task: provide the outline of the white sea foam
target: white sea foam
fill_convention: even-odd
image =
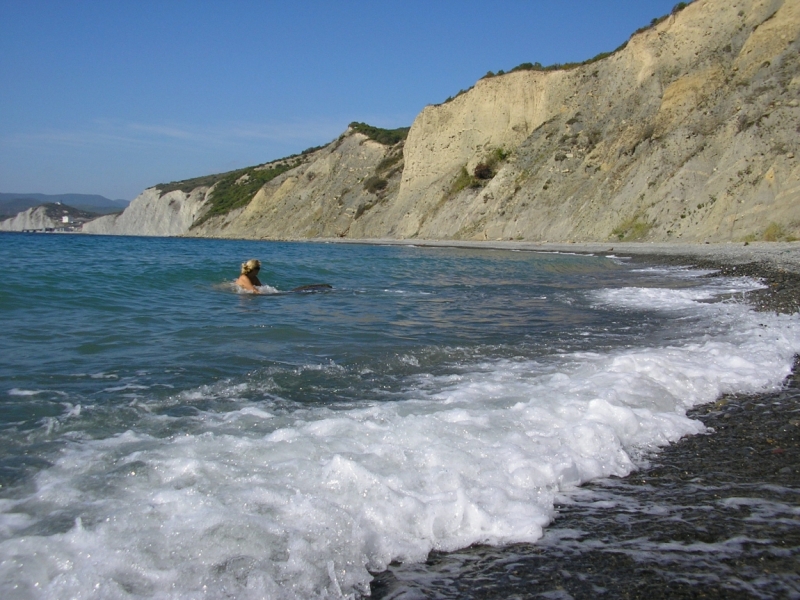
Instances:
[[[703,306],[699,302],[709,301],[724,295],[734,297],[741,296],[747,292],[762,289],[767,286],[751,278],[720,278],[711,279],[705,286],[679,289],[663,288],[629,287],[597,290],[593,294],[595,300],[599,303],[637,310],[650,308],[651,309],[673,311],[685,311],[688,307],[694,313],[703,313]]]
[[[213,286],[217,289],[227,291],[231,291],[240,294],[251,294],[253,293],[237,285],[235,281],[229,281],[227,282],[220,283]],[[269,285],[265,284],[257,287],[259,294],[272,295],[282,293],[278,289]]]
[[[118,374],[99,372],[101,373],[96,373],[89,375],[93,379],[114,379],[118,378]]]
[[[699,269],[688,266],[651,266],[637,269],[632,269],[633,272],[659,274],[669,274],[672,278],[687,279],[695,279],[708,276],[719,272],[715,269]]]
[[[673,290],[632,288],[596,292],[595,302],[700,315],[711,325],[683,342],[657,347],[561,354],[537,360],[484,360],[446,376],[416,375],[408,378],[403,401],[379,403],[348,410],[312,408],[277,414],[251,400],[224,416],[202,412],[203,432],[161,438],[139,431],[67,446],[53,466],[38,474],[31,497],[0,503],[0,594],[35,598],[96,597],[299,598],[341,597],[368,591],[369,570],[382,570],[393,560],[420,561],[433,549],[453,550],[481,542],[495,544],[538,540],[552,515],[554,498],[591,478],[629,474],[643,453],[705,428],[685,415],[686,409],[729,392],[759,392],[780,386],[800,348],[800,317],[756,313],[742,303],[707,303],[714,296],[758,285],[754,282],[715,281],[702,289]],[[181,394],[183,400],[223,397],[238,400],[248,384],[226,381]],[[237,434],[235,424],[268,432],[253,436]],[[65,529],[64,517],[82,515]]]
[[[264,294],[276,294],[280,293],[278,289],[272,286],[264,284],[266,285],[258,286],[259,293]],[[246,292],[246,289],[241,291]]]
[[[33,396],[38,395],[44,393],[48,393],[49,390],[29,390],[17,388],[13,388],[8,390],[7,394],[11,396]]]
[[[144,390],[149,389],[150,386],[130,383],[117,386],[102,389],[101,392],[116,392],[130,390]]]

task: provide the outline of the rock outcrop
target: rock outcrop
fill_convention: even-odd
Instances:
[[[220,237],[273,239],[327,237],[372,237],[372,232],[364,229],[362,216],[376,205],[386,201],[397,194],[403,165],[402,157],[403,141],[389,147],[372,140],[365,135],[349,129],[338,140],[308,155],[304,164],[275,178],[260,189],[246,207],[206,222],[190,231],[188,235]]]
[[[305,162],[268,182],[253,197],[248,205],[192,226],[188,214],[202,215],[202,203],[188,213],[172,234],[290,240],[315,237],[465,239],[465,240],[604,241],[609,239],[697,242],[800,237],[800,0],[697,0],[647,29],[634,34],[625,47],[600,60],[563,70],[521,70],[482,79],[469,91],[444,104],[426,107],[414,122],[406,140],[390,148],[349,129],[341,138],[308,156]],[[125,232],[137,233],[134,222],[150,224],[137,232],[154,236],[158,219],[168,219],[164,204],[171,200],[154,192],[149,196],[149,221],[142,212]],[[198,199],[213,194],[214,188],[200,188],[191,194]],[[136,202],[116,222],[124,222]]]
[[[58,222],[49,216],[44,206],[37,206],[19,213],[15,216],[6,220],[0,221],[0,231],[14,231],[19,232],[23,231],[53,229],[61,226],[60,219]]]
[[[57,203],[47,203],[19,212],[16,216],[0,221],[0,231],[18,232],[31,231],[66,230],[71,231],[95,217],[97,213],[90,213],[65,204]]]
[[[82,232],[93,234],[159,236],[179,236],[187,233],[194,222],[202,215],[208,191],[208,187],[199,187],[187,194],[179,189],[162,195],[158,188],[149,188],[135,198],[121,214],[104,216],[84,224]]]

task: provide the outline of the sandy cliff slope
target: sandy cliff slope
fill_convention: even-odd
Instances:
[[[304,163],[263,185],[248,205],[194,226],[185,220],[171,232],[191,235],[275,239],[299,239],[315,237],[562,241],[648,240],[717,241],[800,237],[800,0],[697,0],[649,29],[633,35],[626,46],[608,57],[570,69],[550,71],[524,70],[482,79],[471,90],[444,104],[427,106],[414,121],[405,143],[387,147],[349,129],[336,141],[308,156]],[[146,233],[152,235],[158,219],[168,219],[167,197],[152,193],[147,210],[154,213]],[[214,187],[192,192],[196,197],[213,195]],[[125,212],[115,223],[127,222]],[[191,213],[202,216],[202,205]]]
[[[248,205],[223,217],[212,219],[190,231],[188,235],[245,238],[281,239],[288,238],[298,239],[316,237],[371,237],[375,233],[364,231],[362,218],[365,213],[397,194],[402,167],[402,141],[393,146],[386,146],[370,139],[365,135],[349,129],[338,140],[307,156],[304,163],[296,168],[275,178],[259,190]],[[379,181],[372,192],[368,190],[371,181]]]
[[[604,60],[568,71],[540,73],[527,71],[481,80],[473,90],[445,105],[426,108],[413,124],[405,149],[405,169],[398,196],[386,209],[386,219],[395,227],[382,233],[395,237],[483,239],[600,240],[612,238],[671,239],[720,241],[762,235],[772,222],[795,235],[800,235],[800,168],[797,161],[800,120],[800,1],[698,1],[655,27],[632,38],[625,49]],[[497,147],[511,153],[487,184],[448,195],[462,165],[469,171]]]

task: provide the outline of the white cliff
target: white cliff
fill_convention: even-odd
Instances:
[[[47,214],[47,206],[38,206],[19,213],[14,217],[0,221],[0,231],[19,232],[29,230],[43,230],[62,226],[60,219],[58,221]]]
[[[121,214],[104,216],[84,224],[82,232],[92,234],[158,236],[179,236],[185,234],[198,217],[202,215],[206,199],[207,188],[199,187],[187,194],[179,189],[162,195],[158,188],[149,188],[135,198]]]

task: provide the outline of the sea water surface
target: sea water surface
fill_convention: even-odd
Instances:
[[[800,347],[800,319],[751,311],[741,295],[761,284],[745,278],[706,277],[707,272],[645,266],[615,257],[467,249],[4,233],[0,238],[0,588],[1,598],[334,598],[367,595],[371,576],[393,561],[423,561],[431,550],[454,550],[478,543],[536,542],[552,517],[554,498],[594,478],[627,474],[659,447],[704,429],[684,411],[726,393],[779,389]],[[232,285],[241,261],[260,258],[264,295],[243,294]],[[333,289],[312,293],[288,293],[298,285],[327,282]]]

